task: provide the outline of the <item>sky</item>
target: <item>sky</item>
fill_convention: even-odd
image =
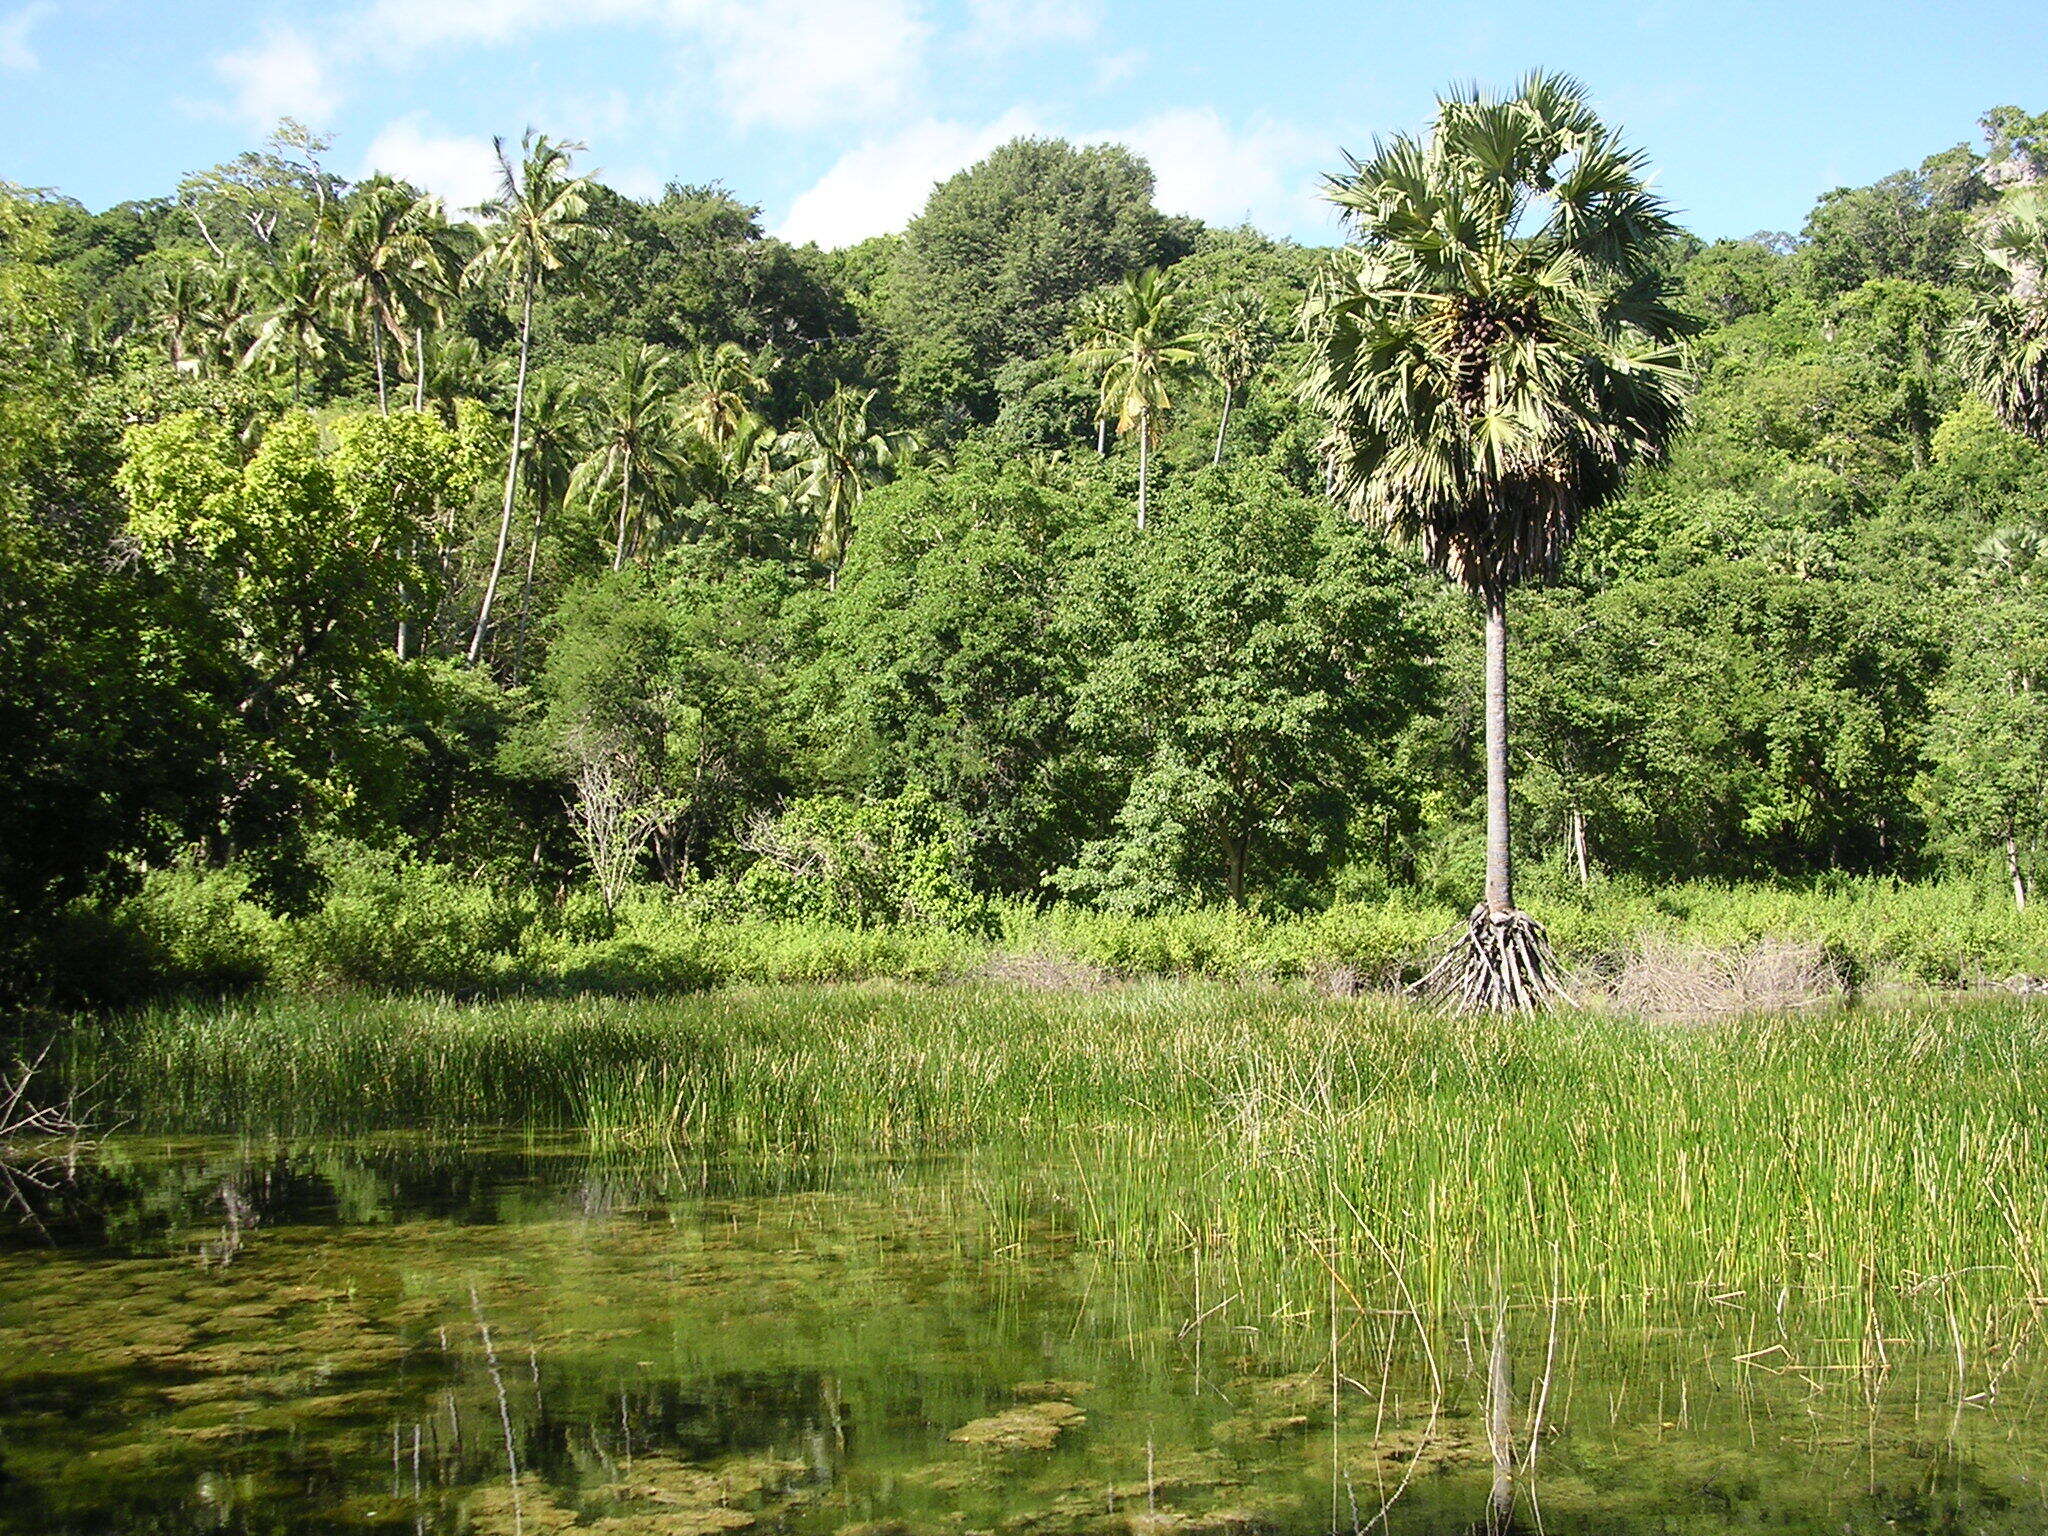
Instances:
[[[1322,244],[1336,238],[1319,179],[1381,134],[1423,126],[1437,90],[1464,81],[1505,87],[1530,68],[1568,71],[1586,81],[1601,112],[1649,155],[1660,189],[1690,228],[1709,238],[1798,229],[1816,196],[1835,186],[1863,184],[1977,134],[1976,117],[1998,103],[2048,110],[2048,4],[1962,0],[1948,5],[1838,0],[1538,3],[1252,0],[251,0],[0,0],[0,180],[61,191],[94,208],[171,191],[180,177],[257,145],[284,114],[333,136],[329,165],[348,176],[387,170],[466,208],[489,193],[492,137],[529,127],[589,145],[581,164],[624,193],[651,198],[668,182],[720,184],[760,208],[770,233],[835,247],[904,225],[936,182],[1019,133],[1127,143],[1153,165],[1161,208]]]

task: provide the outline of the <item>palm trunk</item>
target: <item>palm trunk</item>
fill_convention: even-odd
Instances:
[[[516,685],[522,672],[529,624],[530,599],[536,571],[538,546],[542,533],[546,502],[544,493],[536,491],[536,511],[519,601],[517,631],[511,680]]]
[[[1572,853],[1579,883],[1583,887],[1590,886],[1590,854],[1585,812],[1582,808],[1574,806],[1570,813],[1570,828],[1572,844]]]
[[[1234,390],[1227,386],[1223,399],[1223,408],[1217,434],[1212,462],[1212,467],[1220,466],[1227,428],[1231,413]]]
[[[2027,907],[2028,893],[2027,883],[2013,824],[2008,821],[2003,842],[2016,909],[2023,913]]]
[[[386,367],[382,339],[382,328],[373,314],[372,321],[373,350],[380,415],[389,416],[387,391]]]
[[[424,349],[424,327],[415,327],[415,360],[416,374],[414,398],[414,408],[416,412],[423,412],[425,405],[426,377],[426,361]]]
[[[1107,419],[1098,415],[1097,422],[1097,448],[1099,457],[1106,457],[1107,452],[1106,439]]]
[[[480,657],[507,549],[518,476],[523,418],[523,403],[527,377],[534,284],[530,275],[524,290],[518,369],[515,390],[515,409],[500,525],[491,570],[468,651],[468,661],[474,667]]]
[[[1137,528],[1142,532],[1147,526],[1149,463],[1149,415],[1140,417],[1139,427],[1140,473],[1137,518]]]
[[[613,566],[614,571],[621,570],[625,561],[630,520],[630,505],[632,474],[632,461],[629,453],[622,466],[622,494]]]
[[[1489,593],[1486,597],[1485,743],[1487,775],[1487,843],[1485,904],[1490,914],[1499,915],[1514,911],[1511,870],[1509,813],[1507,668],[1508,634],[1505,593]]]

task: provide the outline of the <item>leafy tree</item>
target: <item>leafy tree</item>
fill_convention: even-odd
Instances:
[[[1004,363],[1049,352],[1070,319],[1071,306],[1080,295],[1133,272],[1168,263],[1188,249],[1188,232],[1152,208],[1153,176],[1143,163],[1121,146],[1076,147],[1060,140],[1018,138],[938,186],[900,240],[888,281],[887,317],[899,355],[904,407],[929,424],[989,420],[997,404],[991,381]]]
[[[1364,827],[1400,791],[1379,774],[1381,743],[1398,734],[1428,695],[1428,672],[1405,571],[1369,532],[1293,491],[1268,466],[1248,464],[1202,477],[1167,507],[1147,538],[1111,539],[1078,577],[1065,621],[1092,659],[1086,677],[1074,687],[1074,723],[1087,745],[1120,763],[1127,783],[1113,833],[1092,843],[1059,879],[1062,889],[1144,909],[1217,894],[1241,906],[1255,893],[1317,880],[1348,851],[1353,825]]]
[[[515,165],[502,139],[493,140],[500,171],[499,194],[479,210],[494,221],[491,233],[469,269],[479,279],[494,275],[505,284],[508,301],[520,312],[518,356],[511,435],[497,544],[467,653],[473,666],[481,655],[509,541],[517,479],[535,298],[548,281],[572,270],[580,241],[592,231],[586,216],[590,183],[571,174],[573,155],[582,149],[581,144],[554,142],[529,130],[522,139],[520,161]]]
[[[1429,138],[1397,137],[1332,182],[1332,197],[1347,213],[1359,244],[1331,271],[1312,312],[1316,333],[1311,398],[1330,420],[1326,445],[1332,488],[1346,509],[1417,545],[1431,564],[1481,601],[1486,614],[1487,882],[1456,963],[1466,1003],[1496,1009],[1537,1007],[1552,984],[1541,953],[1541,930],[1515,908],[1511,881],[1507,725],[1507,595],[1518,584],[1554,573],[1583,514],[1617,493],[1634,464],[1659,457],[1681,423],[1687,378],[1679,343],[1691,326],[1668,302],[1656,250],[1676,229],[1645,181],[1643,162],[1600,123],[1574,81],[1534,75],[1507,99],[1470,92],[1442,98]]]

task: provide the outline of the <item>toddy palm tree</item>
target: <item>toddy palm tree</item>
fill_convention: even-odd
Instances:
[[[1235,394],[1256,378],[1272,352],[1274,339],[1265,298],[1252,289],[1240,288],[1221,293],[1205,313],[1201,351],[1204,363],[1223,390],[1222,408],[1211,465],[1220,465]]]
[[[1972,298],[1952,337],[1953,351],[1966,382],[1984,398],[2004,425],[2038,443],[2048,442],[2048,188],[2033,185],[2007,194],[1978,249],[1997,286]]]
[[[1147,524],[1150,452],[1155,422],[1170,409],[1169,385],[1197,359],[1200,333],[1182,330],[1177,286],[1157,267],[1129,277],[1120,293],[1121,311],[1103,332],[1081,348],[1074,359],[1079,366],[1100,375],[1098,419],[1115,419],[1120,435],[1136,428],[1139,445],[1139,487],[1137,526],[1142,530]]]
[[[593,401],[594,452],[578,467],[575,494],[592,499],[616,488],[618,505],[612,569],[620,571],[641,541],[646,499],[661,493],[679,474],[683,464],[678,430],[677,389],[673,359],[656,347],[629,341],[620,345],[615,372],[595,390]]]
[[[573,155],[585,147],[577,143],[557,143],[529,129],[523,137],[516,166],[502,138],[493,139],[500,170],[500,194],[476,210],[494,224],[467,274],[479,281],[495,276],[504,282],[507,298],[521,316],[513,417],[499,530],[491,568],[468,649],[468,659],[473,666],[481,655],[508,545],[518,477],[534,301],[546,283],[573,269],[581,239],[593,230],[587,217],[590,183],[572,174]]]
[[[1632,467],[1658,458],[1683,424],[1690,379],[1682,342],[1696,327],[1671,305],[1653,257],[1677,229],[1646,182],[1643,160],[1599,121],[1575,81],[1535,74],[1505,100],[1470,91],[1443,98],[1427,138],[1397,137],[1331,180],[1329,195],[1344,211],[1356,241],[1322,278],[1305,314],[1312,351],[1308,395],[1326,417],[1324,449],[1331,493],[1343,508],[1418,546],[1430,564],[1477,598],[1485,613],[1486,895],[1428,982],[1471,1008],[1533,1010],[1560,993],[1540,926],[1515,907],[1510,856],[1507,736],[1508,595],[1518,585],[1553,573],[1586,514],[1618,492]]]

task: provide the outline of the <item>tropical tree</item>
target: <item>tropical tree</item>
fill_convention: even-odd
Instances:
[[[244,364],[277,367],[288,358],[292,374],[294,404],[302,403],[305,365],[327,356],[335,334],[332,275],[311,241],[300,241],[282,253],[274,264],[257,268],[253,286],[255,332],[243,356]]]
[[[784,435],[778,445],[800,475],[796,498],[814,519],[813,556],[829,568],[829,583],[834,587],[852,535],[856,510],[870,489],[914,444],[907,434],[885,434],[872,427],[869,415],[877,392],[841,386],[822,409],[805,418],[800,427]]]
[[[1978,250],[1998,286],[1973,298],[1954,333],[1953,348],[1965,382],[1982,395],[2005,426],[2037,442],[2048,442],[2048,187],[2029,186],[2007,195]]]
[[[1120,293],[1121,307],[1106,329],[1084,345],[1076,355],[1076,364],[1100,378],[1098,420],[1115,419],[1120,435],[1137,430],[1139,447],[1138,528],[1146,527],[1149,492],[1150,452],[1155,421],[1170,409],[1169,385],[1198,359],[1199,333],[1182,329],[1179,295],[1174,284],[1160,269],[1151,268],[1128,277]]]
[[[594,450],[578,469],[577,493],[593,500],[615,489],[618,500],[612,569],[620,571],[641,541],[646,498],[672,488],[683,464],[676,399],[677,387],[673,357],[655,347],[630,341],[621,344],[614,373],[596,389],[592,402]]]
[[[1330,490],[1343,508],[1418,546],[1431,565],[1480,600],[1486,617],[1487,888],[1466,929],[1430,978],[1471,1008],[1533,1010],[1558,992],[1541,927],[1514,906],[1509,836],[1507,596],[1518,585],[1553,573],[1587,512],[1617,494],[1632,466],[1658,458],[1683,424],[1690,380],[1682,342],[1693,325],[1671,305],[1655,260],[1677,229],[1646,181],[1644,160],[1601,123],[1574,80],[1532,74],[1505,100],[1471,90],[1442,98],[1428,137],[1397,136],[1329,182],[1357,242],[1325,272],[1311,301],[1311,399],[1327,417],[1324,445]]]
[[[512,678],[516,682],[522,670],[539,549],[548,514],[566,501],[576,466],[585,452],[590,425],[588,396],[582,389],[552,371],[538,372],[530,382],[520,446],[521,476],[535,505],[528,552],[520,593]]]
[[[758,400],[768,391],[768,377],[776,363],[772,353],[751,354],[734,342],[727,341],[714,348],[701,345],[690,352],[685,369],[687,377],[685,419],[709,440],[723,450],[742,431]]]
[[[381,174],[357,186],[346,201],[332,205],[330,220],[341,294],[349,303],[352,319],[371,344],[380,411],[389,414],[385,341],[387,334],[402,347],[417,334],[431,308],[449,261],[445,227],[435,200],[416,197],[399,183]]]
[[[1220,465],[1235,395],[1256,377],[1273,351],[1274,338],[1266,300],[1253,289],[1240,288],[1227,291],[1212,302],[1203,319],[1202,360],[1223,391],[1223,401],[1211,464]]]
[[[494,223],[468,274],[474,281],[502,281],[509,305],[518,310],[520,330],[512,428],[496,549],[467,653],[473,666],[481,654],[507,550],[518,478],[534,301],[547,283],[573,270],[581,240],[593,230],[587,216],[591,183],[572,174],[573,155],[585,147],[577,143],[558,143],[529,129],[522,139],[516,165],[502,137],[493,140],[501,177],[499,195],[476,210]]]

